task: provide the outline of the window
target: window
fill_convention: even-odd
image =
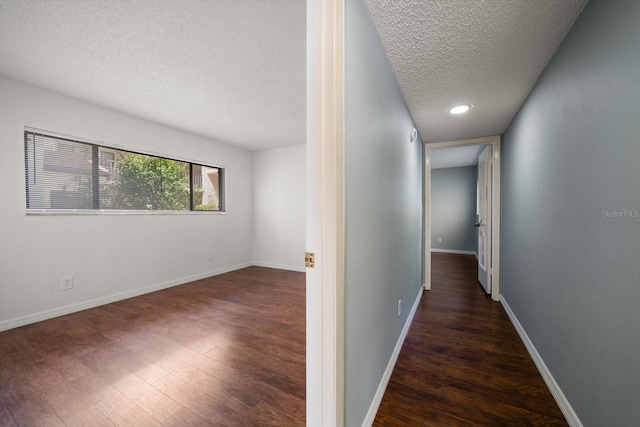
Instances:
[[[223,185],[224,181],[224,169],[216,166],[206,165],[124,150],[34,131],[26,130],[24,136],[26,176],[26,207],[31,210],[170,211],[224,211]]]

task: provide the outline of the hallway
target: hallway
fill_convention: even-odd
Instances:
[[[565,420],[500,303],[492,301],[483,291],[477,281],[477,268],[475,256],[432,253],[432,290],[424,293],[377,414],[374,426],[567,426]]]

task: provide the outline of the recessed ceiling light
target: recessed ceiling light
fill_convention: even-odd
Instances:
[[[472,104],[462,104],[454,107],[448,111],[452,114],[462,114],[467,112],[472,108]]]

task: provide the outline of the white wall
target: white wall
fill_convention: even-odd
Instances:
[[[250,152],[54,93],[1,77],[0,85],[0,330],[6,329],[90,306],[250,265],[252,256],[252,156]],[[32,127],[122,146],[135,150],[156,152],[171,157],[226,166],[226,214],[144,215],[33,216],[25,214],[25,179],[23,133],[25,126]],[[75,288],[65,292],[57,290],[61,276],[74,276]],[[208,253],[213,253],[214,261],[208,262]]]
[[[306,194],[306,153],[304,144],[289,147],[253,152],[253,195],[254,217],[253,261],[255,265],[305,272],[304,265],[306,214],[305,208]]]

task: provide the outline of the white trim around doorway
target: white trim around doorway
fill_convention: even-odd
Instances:
[[[313,257],[313,265],[306,269],[306,426],[311,427],[344,427],[344,204],[344,2],[328,0],[307,0],[307,111],[306,136],[307,164],[306,249]]]
[[[431,243],[431,158],[433,150],[463,146],[491,144],[493,148],[492,193],[492,220],[491,224],[492,244],[491,252],[492,258],[492,264],[490,270],[492,277],[491,298],[495,301],[499,301],[501,289],[500,272],[500,219],[501,167],[501,139],[499,135],[455,141],[449,141],[425,144],[425,172],[424,176],[425,206],[425,220],[424,227],[425,233],[424,286],[425,290],[431,290],[431,254],[432,250]]]

